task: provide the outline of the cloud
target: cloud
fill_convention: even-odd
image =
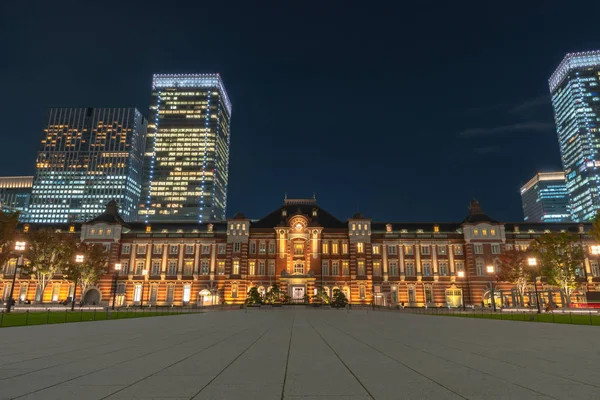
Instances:
[[[541,95],[524,101],[512,107],[510,110],[511,113],[526,113],[538,108],[542,106],[550,105],[550,96],[545,94],[546,95]]]
[[[466,137],[477,136],[486,136],[508,134],[522,132],[544,132],[554,128],[554,124],[540,121],[533,121],[535,122],[518,123],[487,128],[472,128],[459,132],[458,136]]]

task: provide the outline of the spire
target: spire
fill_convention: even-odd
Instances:
[[[474,196],[470,203],[468,209],[468,214],[463,223],[493,222],[492,223],[498,222],[486,215],[481,206],[478,200]]]

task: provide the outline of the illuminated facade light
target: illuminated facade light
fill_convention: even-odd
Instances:
[[[150,122],[145,157],[145,173],[142,199],[139,209],[139,219],[146,222],[161,221],[179,221],[184,220],[202,222],[225,219],[228,179],[230,134],[229,129],[231,105],[220,76],[216,74],[158,74],[153,76],[153,87],[150,110]]]
[[[566,188],[568,192],[571,218],[575,222],[586,221],[594,217],[600,209],[600,156],[597,143],[600,139],[599,127],[600,109],[600,51],[567,54],[549,80],[550,90],[561,154],[566,180]]]
[[[563,172],[553,172],[549,173],[538,173],[525,185],[521,189],[521,194],[524,216],[524,220],[528,222],[570,222],[570,216],[568,195],[565,180],[565,176]]]
[[[529,258],[528,259],[528,265],[531,266],[537,266],[537,259],[535,257],[531,257]]]
[[[132,221],[136,219],[141,192],[143,160],[147,130],[147,121],[136,108],[53,108],[48,110],[45,126],[37,158],[36,171],[30,204],[26,220],[33,223],[51,224],[87,221],[102,213],[109,201],[116,200],[125,221]]]
[[[592,245],[591,247],[590,245],[591,253],[594,255],[600,255],[600,246],[598,245]]]

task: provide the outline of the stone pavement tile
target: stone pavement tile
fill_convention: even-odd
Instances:
[[[79,400],[83,399],[88,400],[93,400],[100,399],[118,390],[123,386],[69,386],[59,385],[41,391],[39,392],[24,396],[22,399],[29,400]]]
[[[152,376],[123,390],[110,396],[109,399],[149,398],[156,397],[162,398],[173,397],[184,397],[189,399],[201,389],[210,379],[209,377],[187,376],[178,375],[180,376]]]
[[[280,399],[281,395],[282,384],[271,384],[259,382],[251,383],[245,382],[247,383],[235,384],[212,384],[192,399],[197,400],[202,400],[217,399],[221,400],[234,399],[248,399],[257,400]]]

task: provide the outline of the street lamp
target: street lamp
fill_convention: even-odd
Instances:
[[[461,284],[461,300],[463,311],[466,311],[466,308],[464,300],[464,289]],[[465,272],[461,270],[457,272],[457,277],[463,279],[465,276]]]
[[[540,302],[537,285],[537,278],[534,274],[534,284],[536,300],[537,309],[537,313],[540,314],[541,312]],[[535,257],[531,257],[529,258],[528,259],[528,265],[531,267],[537,267],[537,260]]]
[[[144,269],[145,270],[142,270],[143,279],[141,289],[141,295],[140,308],[143,308],[144,289],[144,283],[146,278],[148,274],[148,270]]]
[[[79,276],[78,271],[76,271],[75,274],[75,278],[72,303],[71,310],[71,311],[75,311],[74,310],[76,295],[77,288]],[[84,255],[80,254],[75,255],[75,263],[79,265],[81,265],[84,261]]]
[[[25,249],[26,243],[23,241],[16,241],[14,249],[19,255],[13,276],[9,297],[7,302],[6,311],[8,313],[10,313],[14,301],[13,298],[14,292],[14,288],[16,281],[17,272],[22,265],[22,254]]]
[[[492,308],[495,313],[496,311],[496,307],[494,290],[494,286],[493,275],[495,272],[495,267],[492,265],[488,265],[487,268],[487,273],[493,278],[490,282],[491,288],[491,298]]]
[[[114,280],[113,284],[114,290],[113,295],[112,310],[116,309],[115,308],[115,306],[118,284],[118,276],[119,272],[121,269],[122,265],[119,263],[115,263],[114,270]]]

